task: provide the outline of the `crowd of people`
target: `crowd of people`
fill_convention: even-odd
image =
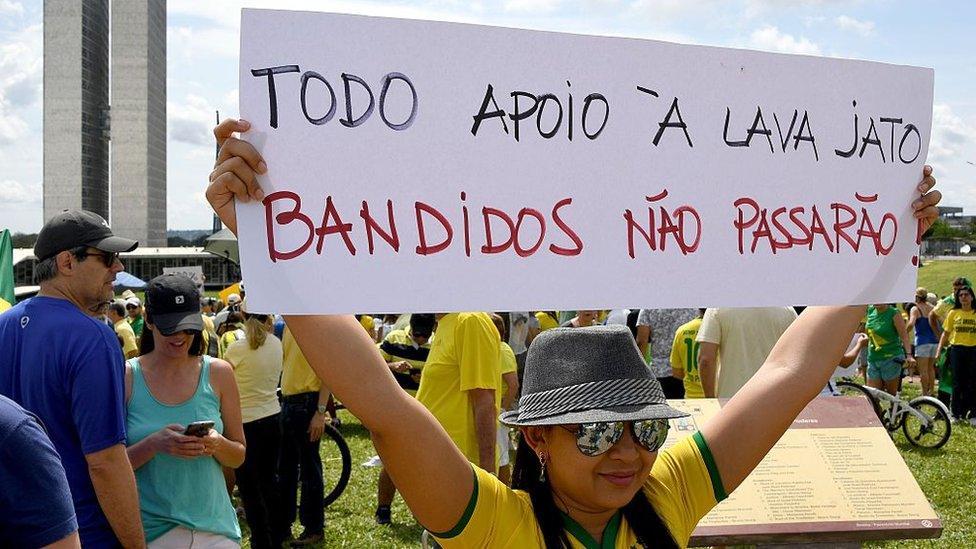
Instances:
[[[973,395],[976,325],[971,285],[959,278],[954,294],[930,307],[928,294],[913,306],[817,307],[798,315],[794,308],[543,311],[280,317],[248,310],[246,294],[219,302],[203,296],[189,278],[166,274],[150,281],[142,301],[133,294],[115,299],[111,281],[123,267],[118,254],[136,248],[137,242],[114,236],[104,220],[89,212],[69,210],[45,223],[35,247],[40,294],[0,314],[0,487],[0,538],[14,546],[237,547],[242,537],[232,492],[237,488],[254,548],[318,543],[326,532],[319,439],[330,421],[332,392],[369,431],[383,467],[377,487],[376,523],[389,524],[396,490],[416,518],[444,547],[507,546],[556,548],[624,540],[625,545],[685,546],[698,520],[745,479],[810,400],[824,392],[838,365],[855,362],[866,346],[866,382],[892,389],[892,364],[918,369],[925,390],[949,393],[955,418],[976,421]],[[221,150],[207,197],[228,228],[236,230],[234,201],[260,197],[254,174],[267,168],[250,145],[232,136],[247,123],[227,120],[215,130]],[[721,413],[694,435],[663,451],[669,420],[686,414],[666,404],[668,398],[729,397]],[[931,223],[939,196],[927,169],[914,210],[923,223]],[[753,412],[775,392],[780,406],[762,415]],[[291,535],[296,517],[303,530]]]

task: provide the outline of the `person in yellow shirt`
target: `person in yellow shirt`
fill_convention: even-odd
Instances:
[[[950,364],[954,386],[951,399],[951,412],[956,419],[962,421],[968,418],[971,424],[976,425],[976,311],[974,311],[974,293],[972,287],[964,286],[954,292],[955,307],[948,311],[943,326],[944,330],[941,336],[936,356],[944,348],[948,347]]]
[[[304,531],[294,543],[308,546],[322,540],[324,529],[324,487],[319,446],[326,422],[331,419],[327,407],[331,393],[310,366],[287,325],[283,334],[282,346],[283,352],[281,387],[281,398],[282,443],[278,469],[283,524],[290,526],[295,520],[297,506],[299,519]],[[297,505],[297,492],[299,481],[301,482],[301,502]],[[286,531],[283,538],[287,540],[292,535]]]
[[[430,352],[430,341],[436,321],[433,314],[411,314],[408,328],[390,331],[378,346],[381,355],[386,362],[400,386],[410,394],[415,397],[422,371]]]
[[[430,352],[430,341],[435,325],[435,319],[433,314],[411,314],[408,329],[392,330],[378,346],[381,355],[401,387],[415,397],[423,369]],[[391,523],[391,506],[396,493],[395,485],[387,472],[381,467],[378,481],[375,517],[377,524],[384,525]]]
[[[674,378],[682,379],[685,391],[684,398],[688,399],[705,397],[698,368],[698,352],[700,344],[696,339],[701,324],[705,309],[700,308],[697,317],[679,327],[675,333],[670,356],[670,362]]]
[[[227,316],[225,321],[221,323],[218,332],[218,352],[220,357],[223,358],[229,345],[234,342],[244,338],[244,319],[242,313],[238,310],[233,310]]]
[[[353,316],[287,316],[288,326],[304,350],[310,366],[369,430],[375,447],[415,518],[445,547],[591,547],[686,547],[698,521],[753,471],[806,405],[822,391],[865,311],[864,305],[847,307],[809,307],[784,333],[758,372],[695,434],[662,451],[670,419],[687,415],[668,406],[659,384],[645,365],[629,330],[622,326],[548,330],[535,339],[528,353],[519,408],[502,414],[502,422],[519,428],[524,441],[515,459],[512,489],[494,477],[494,419],[478,412],[478,434],[469,438],[478,448],[479,468],[463,450],[472,443],[458,443],[457,417],[485,401],[489,410],[499,381],[497,331],[483,312],[443,315],[417,393],[421,403],[426,389],[432,402],[456,413],[450,418],[424,408],[397,385],[368,335]],[[233,136],[252,127],[245,121],[227,119],[214,130],[220,152],[206,197],[224,224],[236,233],[236,201],[261,200],[263,194],[255,174],[271,170],[252,145]],[[923,233],[938,217],[939,192],[927,192],[936,184],[927,165],[911,208]],[[453,389],[450,402],[435,402]],[[473,396],[476,390],[488,391],[483,398]]]
[[[139,348],[134,331],[131,326],[127,321],[127,316],[124,302],[116,300],[111,302],[108,307],[106,312],[107,316],[112,323],[114,330],[119,340],[126,359],[130,359],[139,355]]]
[[[503,388],[500,401],[500,408],[502,412],[512,409],[519,392],[519,385],[517,361],[514,351],[506,342],[508,335],[504,321],[500,315],[492,313],[490,316],[501,337],[500,354],[499,358],[500,362],[501,380]],[[498,478],[506,485],[511,485],[511,449],[510,428],[500,423],[497,428]]]
[[[464,312],[434,315],[438,320],[437,334],[432,343],[429,355],[423,370],[416,399],[427,408],[449,435],[463,455],[472,463],[492,472],[496,471],[496,424],[501,394],[500,388],[501,378],[499,359],[500,347],[500,335],[488,315],[483,312]]]
[[[535,316],[539,324],[539,328],[540,332],[559,327],[558,313],[555,311],[537,311]]]

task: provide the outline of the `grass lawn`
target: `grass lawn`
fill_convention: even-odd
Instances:
[[[909,540],[866,544],[866,547],[976,547],[976,497],[976,429],[966,424],[954,424],[950,440],[943,448],[936,450],[919,449],[909,443],[899,430],[894,439],[896,446],[932,505],[943,521],[943,533],[941,538],[933,540]],[[918,383],[904,384],[903,397],[914,397],[920,393]]]
[[[946,446],[938,450],[921,450],[912,446],[900,431],[895,434],[895,444],[935,509],[942,518],[944,530],[941,539],[868,543],[865,547],[976,547],[976,529],[973,518],[976,512],[976,429],[967,425],[954,425],[952,435]],[[326,534],[324,542],[316,546],[324,548],[419,548],[421,531],[398,495],[393,508],[393,526],[381,527],[373,522],[378,469],[359,465],[375,454],[367,432],[355,418],[343,410],[339,414],[343,421],[342,432],[350,447],[353,459],[353,471],[349,486],[340,498],[326,510]],[[915,396],[919,392],[917,383],[905,383],[904,396]],[[890,503],[879,501],[879,506]],[[295,533],[300,533],[296,522]],[[245,538],[244,547],[250,547]]]
[[[942,297],[946,295],[952,291],[951,283],[953,279],[959,276],[963,276],[976,284],[976,261],[923,261],[923,265],[918,272],[918,286],[922,286]]]

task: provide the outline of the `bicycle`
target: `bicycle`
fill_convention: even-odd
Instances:
[[[943,403],[934,397],[922,396],[906,401],[882,390],[870,387],[851,381],[843,380],[836,382],[836,387],[842,396],[866,398],[882,424],[890,434],[901,428],[909,442],[917,447],[933,449],[940,448],[946,444],[951,434],[951,417],[948,410]]]
[[[341,424],[336,411],[345,408],[342,404],[335,402],[331,396],[327,405],[333,421],[325,424],[320,446],[320,455],[322,459],[324,494],[324,506],[327,507],[339,498],[348,485],[352,469],[352,461],[349,446],[340,432]]]

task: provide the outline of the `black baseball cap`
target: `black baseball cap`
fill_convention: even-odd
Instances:
[[[93,212],[82,210],[65,210],[47,221],[40,231],[34,247],[34,255],[40,261],[50,258],[63,251],[82,246],[89,246],[110,253],[130,252],[138,246],[137,241],[114,235],[106,220]]]
[[[171,335],[179,331],[188,330],[202,331],[204,326],[200,310],[200,296],[196,285],[190,278],[177,274],[164,274],[149,281],[145,293],[148,320],[164,335]]]

